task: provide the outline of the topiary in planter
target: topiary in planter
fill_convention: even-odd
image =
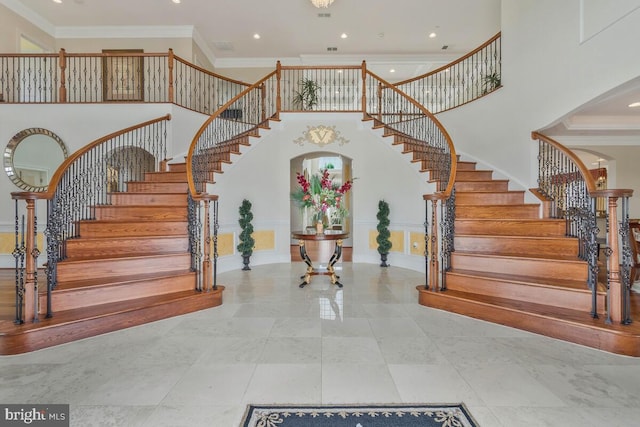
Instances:
[[[239,209],[239,224],[242,230],[239,236],[239,243],[237,246],[237,250],[242,254],[244,266],[241,270],[251,270],[249,266],[249,261],[252,254],[255,243],[255,241],[252,236],[253,231],[253,226],[251,222],[253,219],[253,215],[251,211],[252,205],[248,200],[244,199]]]
[[[387,256],[392,246],[392,243],[389,238],[390,234],[388,227],[390,223],[389,218],[389,213],[390,211],[388,203],[381,199],[378,204],[378,211],[377,215],[378,223],[377,227],[378,235],[376,238],[378,245],[377,249],[381,256],[381,267],[388,267],[387,260]]]

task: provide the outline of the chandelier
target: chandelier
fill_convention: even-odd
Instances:
[[[311,0],[311,2],[315,7],[320,8],[327,8],[332,4],[334,0]]]

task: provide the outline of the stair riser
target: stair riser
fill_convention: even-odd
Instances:
[[[171,221],[187,221],[187,210],[184,208],[175,208],[168,206],[163,207],[155,206],[99,206],[94,208],[95,212],[95,218],[98,220],[148,220]]]
[[[457,164],[457,171],[461,171],[476,170],[476,163],[474,162],[470,162],[458,161]]]
[[[457,191],[508,191],[508,181],[496,180],[494,181],[466,181],[456,182],[455,187]]]
[[[535,221],[503,220],[498,219],[492,220],[456,219],[455,224],[455,230],[456,234],[467,235],[505,235],[528,236],[542,236],[559,237],[565,235],[565,223],[561,222],[545,220]]]
[[[461,299],[447,297],[446,292],[433,292],[419,290],[419,304],[426,306],[444,310],[495,323],[509,326],[570,342],[608,351],[631,356],[640,356],[640,338],[634,335],[612,334],[607,331],[596,330],[585,325],[565,321],[546,316],[541,316],[529,313],[517,311]]]
[[[172,163],[168,164],[168,170],[171,172],[186,172],[187,168],[186,167],[186,163],[175,163],[171,164]]]
[[[493,171],[482,170],[482,171],[461,170],[457,170],[456,175],[456,181],[474,181],[483,180],[481,181],[491,180],[492,178]]]
[[[56,312],[109,303],[124,301],[177,292],[192,290],[196,287],[195,273],[167,278],[163,278],[124,284],[120,283],[111,285],[86,287],[86,288],[57,291],[52,291],[52,310]],[[40,300],[41,314],[46,313],[46,294],[42,294]]]
[[[57,277],[59,282],[72,281],[86,279],[88,276],[93,278],[100,277],[104,278],[139,274],[143,274],[147,272],[168,272],[178,270],[190,269],[190,254],[175,254],[171,256],[154,256],[138,258],[104,259],[100,260],[80,261],[66,260],[58,263],[57,268]]]
[[[558,288],[553,288],[528,284],[494,280],[489,278],[477,277],[447,273],[447,289],[470,293],[521,301],[587,312],[591,311],[592,294],[587,289],[580,291]],[[605,296],[600,293],[597,297],[597,304],[599,311],[603,312],[605,305]]]
[[[111,195],[111,204],[122,206],[145,205],[171,205],[178,208],[187,206],[187,194],[147,194],[125,193],[115,193]]]
[[[539,210],[539,206],[535,205],[500,205],[484,206],[464,205],[466,206],[456,205],[456,218],[481,218],[520,219],[535,219],[540,217]]]
[[[175,193],[186,194],[188,191],[188,183],[186,182],[138,182],[129,182],[127,185],[127,191],[130,193]]]
[[[84,221],[79,224],[80,236],[87,238],[116,237],[136,236],[173,235],[186,235],[188,231],[187,221],[168,221],[150,222],[146,221],[136,222],[100,222]]]
[[[176,252],[181,251],[188,252],[188,239],[186,235],[171,238],[141,237],[137,238],[119,239],[116,240],[107,238],[97,240],[77,239],[67,241],[67,250],[66,252],[68,259],[92,257],[108,257],[128,255],[132,256],[144,254],[159,254]]]
[[[474,252],[500,255],[505,254],[527,256],[543,256],[548,257],[573,255],[577,257],[578,253],[578,243],[577,239],[567,238],[563,239],[551,238],[523,238],[500,236],[472,236],[456,234],[454,238],[454,246],[456,250],[468,252]]]
[[[145,181],[150,182],[158,182],[156,181],[165,182],[187,182],[186,172],[146,172],[145,175]]]
[[[524,203],[524,192],[517,191],[507,192],[462,192],[458,191],[456,194],[456,204],[465,205],[478,205],[511,204],[520,204]]]
[[[526,276],[537,277],[543,274],[545,277],[555,279],[563,279],[570,278],[574,280],[584,280],[586,283],[588,270],[586,262],[577,261],[573,262],[566,261],[562,262],[556,259],[519,258],[515,257],[511,258],[505,257],[495,258],[478,254],[471,255],[452,252],[451,257],[452,269],[469,270],[483,272],[499,272],[505,274],[510,274]]]

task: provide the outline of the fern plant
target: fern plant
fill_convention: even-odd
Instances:
[[[376,239],[378,246],[377,250],[381,256],[381,267],[388,267],[387,260],[387,256],[392,246],[392,242],[390,240],[390,232],[388,228],[389,224],[390,224],[389,217],[390,210],[389,205],[386,201],[380,200],[378,204],[378,211],[377,215],[378,223],[377,227],[378,235]]]

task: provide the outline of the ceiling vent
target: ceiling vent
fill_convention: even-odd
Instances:
[[[215,41],[217,42],[213,42],[214,47],[219,50],[222,51],[233,51],[234,49],[233,45],[231,42],[227,41]]]
[[[334,52],[338,50],[338,48],[336,47],[327,47],[327,51]]]
[[[316,15],[320,18],[329,18],[331,17],[331,13],[319,13]]]
[[[443,45],[441,49],[443,50],[447,50],[449,46],[447,45]]]

